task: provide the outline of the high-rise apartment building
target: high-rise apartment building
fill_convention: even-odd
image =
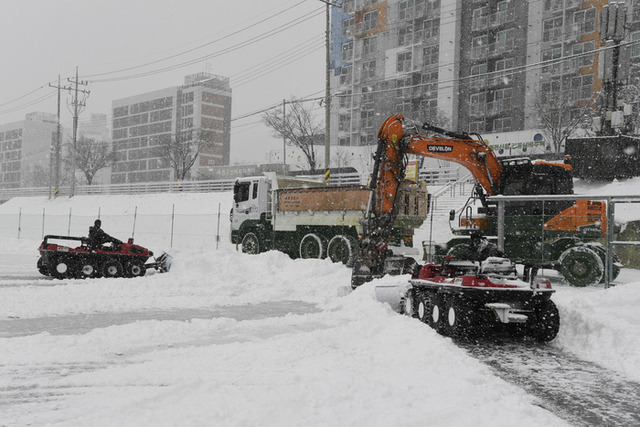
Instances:
[[[335,96],[332,102],[331,139],[341,145],[357,146],[374,143],[378,127],[387,116],[397,113],[419,120],[428,120],[447,127],[468,132],[496,133],[540,128],[534,101],[562,91],[576,108],[588,101],[599,102],[605,76],[604,51],[597,51],[604,45],[599,34],[599,15],[607,0],[403,0],[345,0],[340,8],[333,8],[331,39],[332,92]],[[625,40],[639,42],[623,50],[619,57],[623,64],[640,63],[640,0],[627,1],[627,33]]]
[[[25,120],[11,123],[0,126],[0,188],[12,188],[44,186],[49,183],[50,154],[51,148],[55,143],[57,128],[57,115],[40,112],[34,112],[26,115]]]
[[[207,73],[201,73],[185,77],[184,85],[160,90],[112,101],[113,121],[112,127],[113,147],[118,157],[112,168],[111,181],[117,183],[168,181],[176,178],[170,165],[162,157],[159,144],[162,138],[170,138],[184,140],[190,137],[196,138],[202,132],[206,132],[207,136],[213,143],[201,151],[195,164],[190,172],[190,177],[196,179],[211,166],[229,165],[230,149],[231,92],[228,78],[217,76]]]

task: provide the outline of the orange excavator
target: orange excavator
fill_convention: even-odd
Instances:
[[[409,122],[399,113],[386,119],[378,132],[378,144],[370,187],[371,193],[368,210],[363,221],[364,234],[360,242],[352,278],[352,288],[391,271],[407,273],[417,268],[414,260],[393,257],[387,246],[390,230],[396,214],[398,188],[403,179],[409,155],[441,159],[461,164],[473,174],[477,182],[472,199],[468,204],[480,204],[475,213],[465,206],[460,213],[456,234],[463,235],[480,232],[485,236],[497,236],[497,205],[488,201],[487,195],[573,195],[572,169],[569,164],[530,160],[526,158],[500,160],[480,136],[448,131],[426,123],[419,125]],[[505,232],[504,252],[523,263],[554,262],[556,267],[572,285],[583,286],[599,282],[603,277],[606,249],[592,240],[602,238],[606,230],[606,204],[599,201],[534,201],[507,203],[504,222]],[[468,242],[468,237],[461,237],[446,244],[449,253],[462,243]],[[443,136],[426,136],[419,133],[419,126],[421,131]],[[452,210],[450,220],[456,219]]]

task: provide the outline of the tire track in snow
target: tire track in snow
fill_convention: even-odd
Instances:
[[[640,383],[626,379],[621,375],[593,363],[578,358],[551,345],[526,342],[485,342],[481,341],[477,343],[459,342],[460,346],[468,351],[470,355],[491,367],[497,376],[508,382],[518,386],[537,398],[535,403],[577,426],[640,426]]]

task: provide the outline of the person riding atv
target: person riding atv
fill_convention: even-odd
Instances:
[[[480,233],[476,231],[470,235],[470,243],[461,258],[463,259],[475,261],[483,261],[490,257],[505,257],[505,254],[494,243],[490,242]]]
[[[105,232],[101,228],[101,219],[96,219],[93,226],[89,226],[89,234],[87,240],[89,247],[94,250],[105,244],[112,242],[116,246],[120,245],[123,242],[111,236]]]

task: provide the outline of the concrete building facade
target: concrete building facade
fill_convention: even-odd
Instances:
[[[341,8],[333,7],[331,38],[332,94],[331,139],[334,144],[349,146],[374,144],[379,124],[387,117],[395,112],[420,121],[428,121],[453,129],[486,134],[535,130],[540,126],[534,100],[561,91],[566,92],[576,108],[586,102],[596,100],[603,87],[604,52],[598,51],[604,44],[600,37],[598,19],[607,0],[359,0],[344,0]],[[628,33],[625,40],[637,40],[639,45],[626,48],[619,58],[627,64],[640,61],[640,0],[627,2]]]
[[[44,186],[49,184],[50,155],[51,149],[55,143],[57,128],[57,115],[40,112],[34,112],[26,115],[25,120],[11,123],[0,126],[0,188],[14,188]]]
[[[176,178],[171,166],[162,157],[159,144],[162,138],[181,138],[195,137],[202,131],[206,131],[213,143],[202,151],[188,177],[195,180],[206,173],[207,167],[229,165],[230,151],[231,91],[228,78],[217,76],[207,73],[200,73],[185,77],[184,85],[159,90],[113,101],[112,141],[114,150],[117,154],[117,159],[112,168],[111,183],[124,183],[170,181]]]

